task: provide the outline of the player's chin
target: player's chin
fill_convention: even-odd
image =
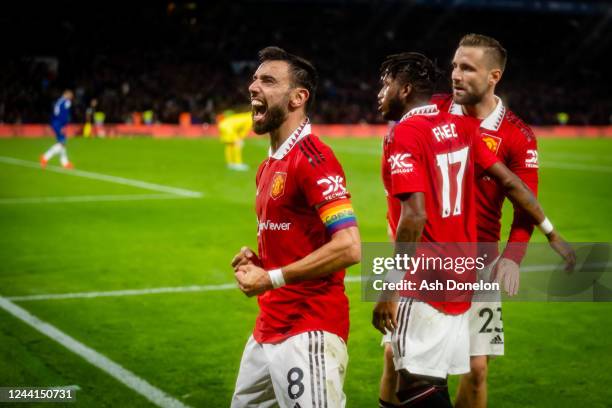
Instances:
[[[395,121],[399,120],[399,119],[398,115],[394,114],[390,111],[386,110],[388,111],[380,111],[383,120],[388,121]]]
[[[268,125],[264,119],[255,120],[255,118],[253,118],[253,130],[256,134],[260,135],[265,134],[269,132]]]
[[[385,109],[381,106],[379,106],[378,109],[378,111],[381,116],[383,120],[391,120],[387,117],[389,116],[389,111]]]
[[[453,99],[455,103],[462,104],[466,102],[466,101],[470,99],[468,94],[465,90],[461,89],[454,89],[453,92]]]

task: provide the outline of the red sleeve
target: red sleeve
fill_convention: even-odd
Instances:
[[[414,125],[404,123],[395,127],[394,132],[388,146],[385,166],[387,166],[391,181],[391,190],[389,194],[396,197],[403,194],[418,192],[425,192],[426,188],[425,179],[426,170],[424,162],[424,154],[423,147],[419,140],[423,130]]]
[[[508,145],[507,157],[506,161],[510,170],[514,172],[532,191],[537,197],[538,189],[538,152],[536,139],[531,132],[531,137],[527,137],[523,134],[517,132],[514,142]],[[520,264],[526,252],[527,246],[534,229],[533,219],[519,207],[514,206],[513,222],[510,231],[507,245],[502,256],[511,259]]]
[[[299,148],[303,151],[297,162],[298,181],[308,204],[316,210],[330,235],[342,229],[357,225],[356,220],[350,199],[350,195],[346,187],[346,181],[343,169],[330,148],[314,138],[308,137],[301,142]]]

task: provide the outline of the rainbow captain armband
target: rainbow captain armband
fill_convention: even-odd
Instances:
[[[330,235],[342,229],[357,225],[356,219],[350,200],[345,198],[325,204],[318,208],[319,216],[326,227]]]

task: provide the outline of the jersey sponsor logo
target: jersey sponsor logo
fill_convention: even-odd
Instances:
[[[502,139],[499,137],[483,133],[482,135],[482,139],[483,141],[489,149],[491,151],[495,154],[497,155]]]
[[[260,233],[263,231],[289,231],[291,226],[291,222],[275,222],[268,220],[258,221],[258,232]]]
[[[287,173],[283,172],[276,172],[273,177],[270,190],[270,194],[271,198],[276,200],[284,194]]]
[[[525,167],[532,168],[539,168],[538,161],[538,154],[537,150],[533,149],[528,149],[526,152]]]
[[[412,172],[414,168],[414,164],[404,161],[412,156],[408,153],[398,153],[400,154],[391,155],[387,160],[391,167],[391,175],[399,174],[408,173]]]
[[[326,188],[322,194],[326,199],[345,196],[348,190],[344,187],[343,182],[344,181],[343,177],[335,175],[337,176],[329,176],[318,180],[317,185],[323,186]]]

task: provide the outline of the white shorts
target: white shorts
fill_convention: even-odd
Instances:
[[[470,356],[500,356],[504,355],[504,334],[502,316],[501,294],[499,290],[493,293],[476,292],[472,300],[472,304],[468,312],[469,318],[470,342]],[[479,279],[489,283],[491,271],[498,259],[479,272]]]
[[[348,360],[347,348],[343,340],[335,334],[321,331],[310,331],[293,336],[278,344],[257,343],[251,335],[245,347],[231,404],[231,408],[260,407],[273,407],[294,408],[299,407],[328,408],[345,407],[346,400],[343,386]]]
[[[412,374],[443,378],[450,374],[462,374],[470,371],[468,317],[467,313],[456,315],[445,314],[426,303],[417,300],[402,298],[398,310],[398,328],[393,332],[392,342],[395,370],[405,369]]]

